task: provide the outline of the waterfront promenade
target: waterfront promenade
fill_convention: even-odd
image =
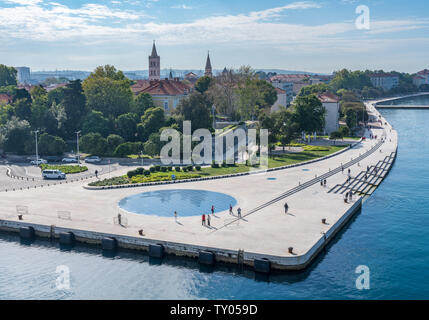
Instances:
[[[351,149],[334,157],[302,166],[264,173],[231,178],[135,188],[104,190],[87,190],[83,188],[90,180],[41,188],[20,190],[1,194],[0,226],[14,225],[18,222],[16,210],[17,205],[28,206],[29,212],[21,222],[55,227],[59,230],[85,230],[88,236],[93,232],[116,237],[120,245],[122,238],[138,247],[138,243],[160,243],[169,251],[176,254],[193,255],[203,250],[215,252],[218,260],[224,252],[224,261],[235,262],[241,250],[244,264],[252,265],[254,259],[268,258],[276,269],[299,269],[305,267],[333,234],[338,231],[345,220],[358,210],[363,197],[356,193],[351,202],[345,204],[342,193],[328,192],[337,185],[343,185],[348,177],[347,172],[350,167],[352,177],[356,177],[359,173],[391,156],[397,150],[397,133],[379,114],[371,102],[366,103],[371,117],[376,120],[381,119],[382,126],[377,120],[370,123],[371,129],[365,132],[366,139]],[[237,201],[234,211],[235,216],[231,216],[227,211],[218,213],[212,218],[211,228],[201,226],[201,216],[181,217],[180,211],[177,223],[172,213],[171,218],[135,214],[122,212],[128,223],[127,228],[112,223],[119,212],[118,201],[127,196],[148,191],[168,189],[195,189],[222,192],[233,196]],[[328,175],[326,188],[318,183],[307,183],[323,175]],[[70,211],[71,220],[58,219],[58,211]],[[238,207],[242,207],[242,219],[238,219],[236,211]],[[289,207],[288,215],[283,212],[285,201]],[[123,174],[129,168],[116,171],[115,175]],[[342,163],[347,167],[344,171],[338,170]],[[370,133],[377,136],[377,139],[369,139]],[[207,202],[207,212],[201,212],[208,214],[211,204]],[[144,236],[138,235],[141,228],[144,232]],[[359,157],[363,157],[358,162],[352,161]],[[298,190],[288,194],[288,190]],[[326,219],[326,224],[322,223],[322,219]],[[93,236],[100,238],[100,234]]]

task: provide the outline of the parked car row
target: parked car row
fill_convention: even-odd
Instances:
[[[29,162],[33,165],[39,165],[43,164],[59,162],[66,163],[78,163],[78,159],[75,157],[66,157],[61,159],[61,157],[53,156],[47,156],[45,160],[41,158],[37,160],[33,160]],[[97,156],[91,156],[85,159],[86,164],[87,163],[99,163],[101,162],[101,158]]]

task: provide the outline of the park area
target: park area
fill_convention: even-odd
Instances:
[[[164,181],[192,179],[205,177],[218,176],[247,172],[256,168],[252,166],[244,164],[224,164],[213,164],[210,166],[188,166],[182,167],[178,166],[174,167],[170,166],[153,166],[147,169],[143,168],[139,168],[130,171],[125,175],[105,179],[92,182],[88,185],[93,186],[106,186],[132,184]],[[286,151],[282,153],[271,154],[269,158],[269,168],[273,168],[295,164],[316,159],[332,154],[341,150],[348,146],[312,146],[306,145],[298,152],[294,152]]]

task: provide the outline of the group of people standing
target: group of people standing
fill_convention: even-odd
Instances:
[[[212,205],[211,208],[211,215],[209,214],[202,214],[202,226],[206,226],[210,227],[211,220],[211,216],[213,216],[215,211],[214,205]],[[240,206],[237,210],[238,219],[239,218],[241,218],[241,210]],[[229,214],[232,215],[233,215],[233,208],[231,204],[230,203],[229,210]]]

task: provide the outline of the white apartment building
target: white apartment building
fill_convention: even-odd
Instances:
[[[386,73],[375,73],[377,74],[373,74],[369,77],[371,82],[374,87],[383,89],[385,91],[391,90],[393,88],[397,87],[399,84],[399,77],[392,74]]]
[[[429,84],[429,70],[425,69],[416,74],[416,75],[413,79],[413,83],[418,87],[425,84]]]
[[[284,105],[282,106],[289,107],[293,100],[293,83],[280,80],[275,80],[271,82],[274,87],[283,90],[286,97],[286,101]],[[279,91],[278,94],[279,96]]]
[[[329,135],[333,132],[338,130],[339,128],[340,101],[340,99],[335,95],[331,93],[323,93],[318,96],[319,100],[321,101],[323,106],[326,110],[325,121],[325,125],[324,132]]]

